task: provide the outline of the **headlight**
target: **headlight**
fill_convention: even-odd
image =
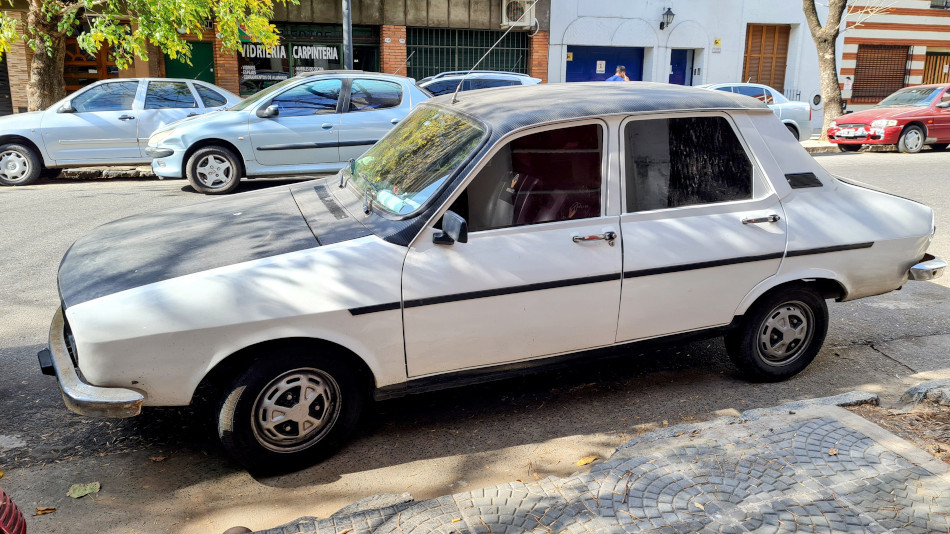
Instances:
[[[833,120],[830,124],[829,127],[832,128],[836,128],[837,126],[836,121]]]
[[[173,128],[168,130],[155,134],[150,137],[148,142],[148,146],[158,146],[165,140],[171,136],[177,133],[177,129]]]
[[[897,126],[897,121],[892,119],[890,120],[886,120],[880,119],[882,120],[876,120],[871,122],[871,128],[881,128],[893,126]]]

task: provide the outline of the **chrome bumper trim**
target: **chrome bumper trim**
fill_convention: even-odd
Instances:
[[[908,275],[910,280],[921,281],[931,280],[941,277],[944,271],[947,266],[947,262],[930,254],[926,254],[921,262],[911,267]]]
[[[174,151],[173,149],[148,146],[144,149],[145,155],[154,159],[167,157],[173,155]]]
[[[65,322],[62,308],[58,308],[51,323],[49,338],[49,351],[52,357],[52,362],[65,404],[72,411],[86,416],[123,418],[135,416],[140,413],[144,397],[141,393],[129,389],[113,387],[98,387],[87,383],[80,378],[69,356],[64,335]]]

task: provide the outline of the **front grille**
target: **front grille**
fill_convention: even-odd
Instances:
[[[866,124],[855,123],[851,124],[838,124],[837,127],[840,128],[853,128],[856,129],[864,127],[862,128],[868,129],[870,125]]]
[[[11,498],[0,488],[0,534],[26,534],[26,523],[22,514],[13,502]]]

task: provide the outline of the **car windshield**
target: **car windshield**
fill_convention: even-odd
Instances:
[[[434,107],[420,107],[409,115],[385,137],[355,162],[352,170],[345,170],[351,183],[361,195],[369,195],[375,205],[392,214],[403,215],[415,212],[431,197],[478,145],[486,134],[485,128],[468,118],[450,111]]]
[[[925,88],[920,87],[901,90],[892,94],[880,102],[877,106],[913,106],[920,107],[929,106],[940,92],[942,88],[937,88],[927,87]]]
[[[244,110],[260,101],[268,98],[291,83],[300,80],[290,78],[270,86],[250,96],[228,109],[236,111]]]

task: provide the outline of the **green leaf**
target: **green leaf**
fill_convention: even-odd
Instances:
[[[86,484],[73,484],[66,495],[75,499],[81,498],[87,495],[98,493],[101,486],[99,482],[94,482]]]

